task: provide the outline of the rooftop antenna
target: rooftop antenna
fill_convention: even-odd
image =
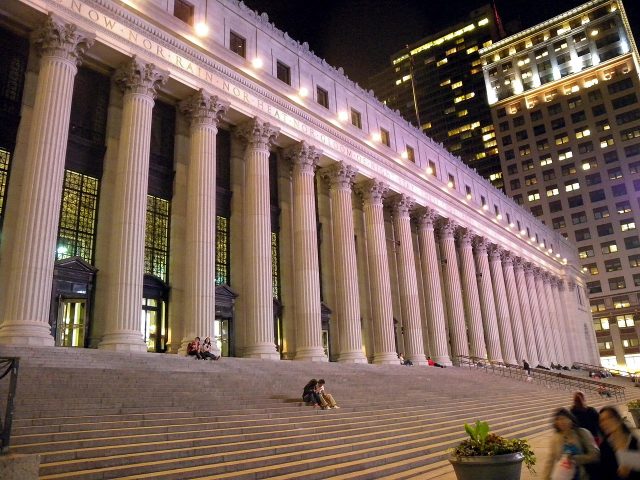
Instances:
[[[409,57],[410,77],[414,106],[418,128],[422,129],[421,128],[421,122],[418,104],[414,79],[414,61],[412,53],[408,45],[406,45],[408,52]]]

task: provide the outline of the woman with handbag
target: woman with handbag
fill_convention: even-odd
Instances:
[[[576,419],[567,408],[559,408],[553,416],[553,426],[556,433],[553,435],[550,451],[543,478],[547,480],[589,480],[589,476],[584,466],[599,461],[600,453],[591,434],[588,430],[579,427]]]

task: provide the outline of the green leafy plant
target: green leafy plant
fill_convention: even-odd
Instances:
[[[475,425],[470,425],[465,423],[464,428],[469,437],[463,441],[456,447],[451,452],[454,457],[491,456],[516,453],[520,453],[524,456],[523,461],[525,465],[530,472],[535,473],[534,467],[536,460],[534,453],[527,441],[520,439],[508,439],[489,432],[489,426],[487,422],[480,421],[476,421]]]
[[[640,409],[640,399],[638,400],[634,400],[627,403],[628,410],[629,409]]]

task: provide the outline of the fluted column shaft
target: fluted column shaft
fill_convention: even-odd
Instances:
[[[568,334],[565,325],[565,320],[562,312],[562,308],[559,303],[560,301],[558,287],[558,281],[554,279],[554,281],[550,283],[550,288],[554,304],[554,308],[556,317],[556,325],[559,332],[562,344],[563,355],[563,366],[571,366],[573,362],[569,343]]]
[[[513,262],[512,258],[508,252],[501,253],[502,261],[502,271],[505,283],[509,313],[511,320],[511,328],[513,337],[514,349],[514,353],[516,357],[516,363],[521,364],[523,359],[529,359],[526,343],[526,336],[524,326],[524,321],[522,317],[520,302],[515,276]]]
[[[147,350],[140,328],[140,320],[143,290],[145,234],[152,114],[157,86],[167,80],[166,72],[160,72],[151,64],[147,64],[133,57],[115,73],[115,80],[124,91],[122,115],[115,181],[114,201],[109,244],[109,257],[112,261],[106,283],[108,303],[105,314],[106,323],[105,332],[99,347],[103,349],[141,352]]]
[[[541,317],[541,329],[547,350],[549,362],[558,363],[558,356],[556,352],[555,344],[559,339],[553,333],[548,299],[544,288],[543,275],[541,272],[537,272],[534,276],[537,295]]]
[[[565,350],[566,352],[565,338],[560,328],[555,302],[552,289],[552,284],[553,280],[549,276],[545,276],[543,286],[544,284],[545,298],[548,305],[550,325],[551,324],[552,337],[555,343],[556,361],[562,365],[566,365]]]
[[[404,356],[416,365],[427,365],[424,349],[420,312],[420,302],[418,290],[417,278],[409,211],[413,205],[413,200],[402,194],[393,205],[394,228],[398,242],[398,272],[400,291],[400,298],[403,326],[403,330],[405,349]]]
[[[215,317],[216,238],[216,141],[218,120],[229,106],[202,90],[179,105],[181,111],[191,119],[190,130],[189,163],[187,175],[187,202],[185,244],[185,279],[184,314],[185,322],[181,349],[186,350],[187,343],[197,335],[204,338],[213,334],[212,328]],[[217,349],[217,343],[213,341],[214,348]]]
[[[247,142],[244,159],[245,163],[245,176],[243,229],[244,237],[243,271],[245,303],[245,333],[243,355],[250,358],[280,359],[275,345],[274,326],[271,237],[271,212],[269,172],[269,149],[279,132],[278,129],[256,117],[237,128],[236,134]]]
[[[463,295],[467,322],[471,356],[486,359],[487,353],[484,335],[481,309],[477,283],[476,272],[472,248],[472,235],[467,229],[459,229],[458,234]]]
[[[554,302],[556,307],[556,313],[558,317],[558,324],[561,331],[563,332],[565,341],[565,366],[571,366],[575,360],[576,362],[576,357],[572,342],[572,338],[574,334],[570,329],[568,319],[566,314],[565,305],[562,300],[562,291],[564,287],[564,282],[559,279],[553,287]]]
[[[496,319],[498,326],[502,356],[505,363],[513,365],[518,363],[514,346],[514,331],[518,328],[511,323],[515,323],[517,319],[512,319],[510,313],[504,275],[502,268],[501,251],[497,248],[491,247],[488,261],[494,298],[496,309]],[[521,320],[518,315],[517,321],[518,321],[519,334],[522,335]],[[512,281],[513,279],[513,270],[511,270]],[[524,341],[522,341],[523,348],[524,350]],[[515,300],[517,306],[517,297]]]
[[[364,199],[365,230],[367,238],[371,294],[371,304],[374,334],[374,363],[381,364],[397,364],[397,358],[394,342],[393,312],[391,298],[390,276],[383,211],[383,196],[387,189],[383,183],[373,180],[362,185],[361,189]]]
[[[484,334],[487,348],[488,359],[494,361],[503,362],[503,355],[501,347],[500,332],[497,318],[496,307],[489,265],[486,240],[477,236],[474,240],[474,251],[476,267],[478,288],[484,330]]]
[[[320,282],[318,255],[315,190],[314,186],[315,170],[319,155],[314,147],[302,142],[285,153],[292,163],[293,209],[293,231],[295,255],[294,260],[294,282],[296,333],[296,360],[328,361],[322,343]]]
[[[536,343],[532,317],[532,307],[529,301],[529,296],[527,292],[527,287],[523,266],[518,259],[514,267],[514,271],[520,308],[525,340],[528,354],[526,358],[531,366],[536,366],[540,363]]]
[[[24,159],[24,180],[17,207],[20,220],[17,224],[12,257],[5,260],[9,267],[5,307],[0,328],[0,343],[51,346],[54,342],[49,324],[51,296],[57,237],[74,80],[80,60],[85,51],[93,42],[93,37],[77,30],[75,25],[65,23],[49,16],[42,27],[34,33],[33,42],[41,55],[40,66],[26,155]]]
[[[465,320],[464,307],[454,238],[454,232],[455,224],[445,219],[439,226],[439,231],[441,255],[443,266],[443,277],[448,316],[452,360],[456,361],[458,356],[469,356],[469,345],[467,335],[467,328]]]
[[[330,183],[331,209],[333,226],[334,262],[336,289],[336,306],[335,313],[338,319],[339,339],[339,352],[338,361],[345,363],[368,363],[362,347],[362,335],[360,305],[359,297],[356,252],[354,239],[355,235],[353,216],[352,191],[352,182],[357,170],[349,166],[339,162],[324,172]]]
[[[550,363],[544,334],[544,330],[535,282],[534,272],[532,268],[528,266],[524,270],[524,274],[531,311],[532,323],[532,329],[537,350],[539,364],[548,367]]]
[[[446,322],[440,277],[440,270],[438,262],[434,231],[435,213],[429,209],[424,214],[420,215],[418,219],[420,252],[425,294],[426,300],[428,332],[432,356],[434,361],[443,365],[451,365],[449,354],[446,327]]]

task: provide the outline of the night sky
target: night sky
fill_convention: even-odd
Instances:
[[[260,0],[244,0],[245,4],[254,10],[268,13],[271,22],[300,42],[306,41],[317,55],[336,67],[342,66],[349,77],[363,85],[369,77],[389,65],[389,57],[409,44],[465,19],[468,12],[480,6],[487,4],[488,0]],[[512,22],[519,22],[522,30],[584,3],[587,0],[497,0],[498,11],[505,27]],[[624,4],[636,39],[640,39],[640,0],[625,0]]]

